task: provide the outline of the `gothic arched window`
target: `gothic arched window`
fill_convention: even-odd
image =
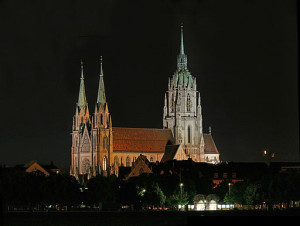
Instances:
[[[106,172],[107,166],[107,160],[106,156],[104,156],[103,161],[103,170],[105,170]]]
[[[170,104],[171,112],[174,112],[174,94],[172,93]]]
[[[103,123],[103,115],[101,113],[100,118],[100,122],[102,126]]]
[[[153,157],[150,157],[150,162],[153,162]]]
[[[108,139],[106,135],[103,139],[103,149],[108,150]]]
[[[190,94],[188,94],[187,97],[187,111],[190,112],[191,110],[191,105]]]
[[[130,165],[130,158],[131,157],[127,156],[126,161],[126,167],[129,167]]]
[[[188,128],[188,143],[191,143],[191,129],[189,125]]]

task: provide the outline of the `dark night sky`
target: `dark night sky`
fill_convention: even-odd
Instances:
[[[60,167],[68,166],[70,162],[70,155],[72,119],[78,96],[80,76],[80,58],[84,61],[86,89],[90,112],[93,113],[96,99],[99,71],[99,59],[102,54],[106,93],[114,126],[135,127],[162,128],[162,117],[164,94],[167,89],[168,77],[172,76],[176,68],[176,56],[179,52],[180,22],[184,23],[185,51],[188,57],[188,67],[192,74],[197,77],[197,83],[201,96],[204,132],[208,132],[208,126],[212,126],[212,133],[220,153],[221,161],[263,161],[260,155],[261,150],[266,148],[275,152],[280,152],[275,161],[299,161],[298,80],[297,6],[296,1],[264,0],[191,0],[187,1],[173,0],[141,1],[137,0],[127,1],[115,0],[95,1],[24,1],[0,1],[0,64],[1,86],[0,93],[2,128],[0,132],[0,164],[13,165],[23,163],[35,159],[42,163],[48,163],[52,160]]]

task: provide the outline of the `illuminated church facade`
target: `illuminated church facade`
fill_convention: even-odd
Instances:
[[[151,162],[171,159],[186,160],[189,158],[196,162],[202,162],[219,163],[219,153],[210,133],[203,134],[200,94],[197,90],[196,82],[196,78],[191,75],[187,68],[187,57],[184,52],[183,37],[183,29],[181,26],[181,41],[180,52],[177,58],[177,69],[173,77],[169,79],[168,90],[165,95],[165,103],[163,113],[163,129],[145,128],[133,128],[113,127],[105,92],[103,68],[101,58],[100,72],[97,99],[95,106],[93,115],[90,115],[85,89],[83,64],[81,61],[81,74],[78,100],[73,118],[71,156],[71,161],[70,174],[80,180],[86,180],[98,174],[113,174],[118,175],[119,166],[126,166],[130,167],[140,155],[144,155]]]

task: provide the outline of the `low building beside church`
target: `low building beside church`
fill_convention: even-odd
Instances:
[[[45,175],[45,176],[49,176],[52,173],[60,173],[60,169],[51,162],[49,165],[45,164],[41,164],[36,161],[37,160],[32,160],[23,165],[17,165],[16,164],[15,169],[24,171],[28,173],[41,173]]]

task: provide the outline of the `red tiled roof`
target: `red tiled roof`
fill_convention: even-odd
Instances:
[[[216,146],[211,134],[203,134],[204,138],[204,145],[205,143],[204,150],[205,154],[219,154],[219,153]]]
[[[113,139],[113,152],[154,152],[164,153],[166,145],[169,141],[173,144],[173,138],[172,133],[170,129],[160,129],[136,128],[132,128],[112,127]]]

